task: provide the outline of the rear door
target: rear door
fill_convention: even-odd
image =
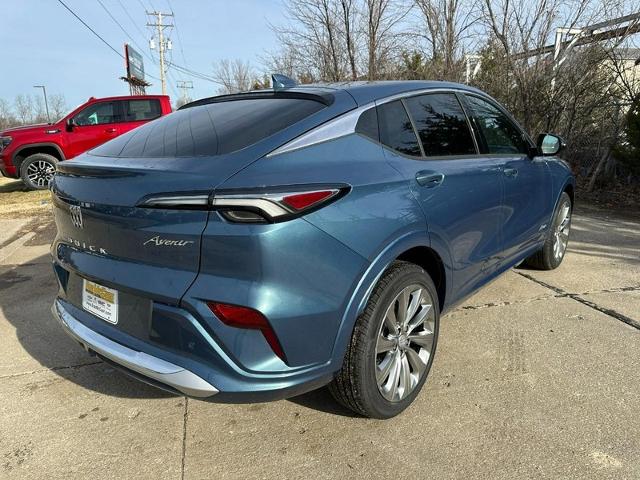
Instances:
[[[120,134],[120,125],[124,118],[121,101],[99,101],[89,105],[76,114],[73,118],[74,126],[72,131],[66,133],[68,158],[72,158],[88,150],[104,143],[116,137]]]
[[[468,93],[465,98],[474,118],[474,122],[480,133],[483,153],[496,162],[503,162],[503,175],[505,192],[504,201],[504,217],[501,221],[503,225],[504,261],[508,261],[537,245],[543,240],[549,218],[548,213],[552,208],[549,204],[551,197],[551,185],[548,168],[544,157],[529,157],[530,145],[527,136],[509,117],[499,106],[488,99]]]
[[[455,93],[441,92],[412,97],[380,105],[378,109],[381,142],[391,148],[385,150],[387,157],[409,180],[412,191],[421,204],[426,216],[432,245],[448,250],[453,273],[452,302],[471,292],[484,276],[494,270],[501,247],[500,229],[501,225],[502,191],[501,161],[479,157],[476,143],[463,108]]]

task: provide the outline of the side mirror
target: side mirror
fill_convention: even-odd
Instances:
[[[540,155],[547,156],[553,156],[558,154],[562,149],[566,147],[565,143],[561,137],[557,135],[548,133],[542,133],[538,135],[537,142],[538,151]]]
[[[77,126],[73,118],[68,118],[66,121],[66,131],[69,132],[73,131],[74,127]]]

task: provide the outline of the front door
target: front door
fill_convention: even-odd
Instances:
[[[422,206],[426,217],[432,245],[448,250],[450,258],[442,260],[450,262],[453,272],[453,282],[450,301],[455,302],[473,291],[495,268],[501,249],[501,230],[503,183],[501,168],[503,162],[499,159],[483,158],[478,155],[478,149],[462,107],[455,93],[443,92],[412,97],[380,105],[378,111],[381,142],[391,149],[385,149],[388,160],[409,179],[411,190]]]
[[[549,220],[549,213],[553,208],[549,203],[551,199],[551,186],[548,168],[544,157],[530,157],[530,143],[523,132],[499,107],[488,100],[468,93],[465,97],[480,133],[485,153],[495,161],[502,161],[505,193],[504,198],[503,239],[504,245],[503,260],[508,263],[540,244],[543,240]]]
[[[119,126],[123,119],[123,115],[121,102],[117,101],[105,101],[94,103],[88,106],[75,115],[73,119],[74,124],[71,131],[66,134],[68,157],[72,158],[82,153],[118,136],[120,133]]]

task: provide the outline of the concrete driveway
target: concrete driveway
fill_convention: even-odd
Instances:
[[[0,479],[146,478],[154,479],[289,478],[461,478],[512,479],[517,478],[640,479],[640,220],[608,216],[603,211],[583,210],[575,216],[569,253],[560,269],[549,273],[515,268],[443,319],[438,349],[431,376],[414,405],[400,417],[385,422],[357,418],[335,404],[325,389],[286,401],[249,405],[219,405],[172,396],[134,381],[87,355],[54,324],[49,311],[56,289],[47,251],[54,231],[48,220],[0,220]]]

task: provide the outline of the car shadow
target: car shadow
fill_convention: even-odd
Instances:
[[[144,399],[168,398],[174,395],[132,378],[116,368],[87,353],[80,345],[66,334],[52,315],[51,308],[58,288],[52,268],[50,256],[46,254],[19,264],[0,265],[0,323],[3,316],[14,329],[20,348],[8,337],[4,337],[11,359],[0,362],[0,377],[3,369],[13,370],[8,374],[37,371],[30,359],[25,357],[24,351],[43,368],[83,388],[114,397]],[[339,416],[358,417],[354,413],[337,403],[326,388],[322,388],[287,400],[304,407]],[[27,247],[49,246],[56,231],[53,225],[48,224],[24,244]],[[4,330],[0,324],[0,333]]]
[[[23,373],[37,373],[48,370],[69,381],[93,391],[116,397],[129,398],[166,398],[174,395],[133,379],[87,353],[80,345],[66,334],[51,314],[51,307],[57,291],[57,284],[52,270],[50,256],[46,254],[17,265],[0,265],[0,331],[2,331],[5,357],[0,361],[0,375],[13,375]],[[38,235],[27,242],[30,246],[51,244],[51,235]],[[3,317],[15,329],[12,335],[3,323]],[[18,343],[14,342],[13,336],[17,339]],[[38,365],[34,365],[34,359]]]
[[[24,184],[21,180],[14,180],[16,181],[11,181],[7,183],[0,184],[0,193],[24,192],[28,192],[29,190]]]
[[[331,395],[327,387],[325,387],[294,397],[287,399],[290,402],[311,409],[338,416],[357,418],[362,418],[361,416],[338,403]]]
[[[609,210],[590,205],[577,208],[576,213],[572,220],[569,243],[567,253],[590,257],[594,257],[631,265],[640,264],[640,257],[638,253],[638,238],[640,238],[640,214],[634,214],[630,212],[623,214],[613,213]],[[522,264],[517,269],[535,270],[535,268]]]

